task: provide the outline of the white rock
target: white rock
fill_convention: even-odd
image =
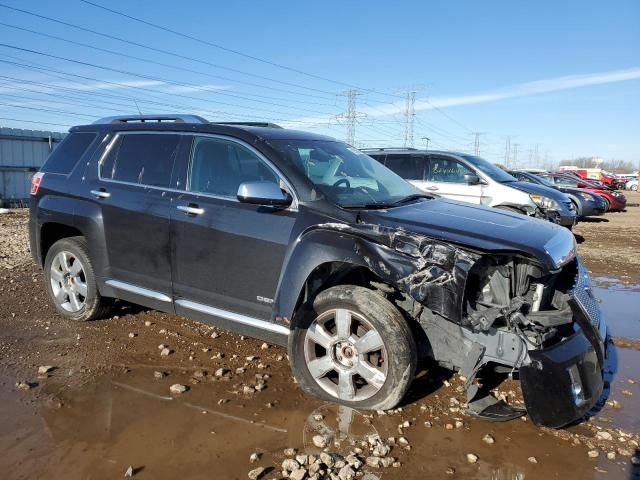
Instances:
[[[610,432],[604,431],[600,431],[596,433],[596,438],[600,440],[607,440],[609,441],[613,439],[613,437]]]
[[[294,459],[288,458],[283,461],[281,467],[282,465],[282,470],[288,471],[290,472],[296,470],[300,468],[300,465],[298,461]]]
[[[593,450],[588,451],[588,456],[591,458],[597,458],[599,455],[599,451],[595,449]]]
[[[167,356],[171,354],[171,350],[170,349],[165,347],[165,348],[162,349],[160,353],[161,356]]]
[[[254,463],[258,461],[260,457],[260,454],[256,452],[253,452],[250,456],[249,460],[250,460],[251,463]]]
[[[476,455],[472,453],[468,453],[466,456],[467,461],[470,463],[475,463],[478,461],[479,457]]]
[[[528,461],[533,464],[537,464],[538,462],[536,457],[532,456],[530,456],[529,458],[528,456]]]
[[[184,385],[180,384],[174,384],[170,386],[170,392],[176,394],[180,394],[185,393],[188,389],[188,387]]]
[[[259,468],[254,469],[249,472],[248,473],[248,478],[252,480],[256,480],[260,478],[263,474],[265,472],[265,468],[261,467],[257,467]]]
[[[38,369],[38,374],[40,375],[44,375],[51,371],[55,367],[51,366],[47,365],[48,366],[40,366]]]
[[[319,434],[314,436],[313,435],[312,441],[314,445],[318,448],[323,448],[327,447],[328,443],[328,439],[325,435],[321,435]]]
[[[482,438],[483,442],[484,442],[488,444],[494,444],[495,442],[495,440],[493,436],[489,434],[487,434]]]

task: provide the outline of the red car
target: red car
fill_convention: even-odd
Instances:
[[[613,190],[605,186],[601,186],[586,180],[578,178],[576,176],[563,173],[539,173],[538,175],[547,179],[557,185],[563,187],[581,188],[601,196],[605,199],[608,205],[607,211],[623,211],[626,206],[626,197],[621,193]]]

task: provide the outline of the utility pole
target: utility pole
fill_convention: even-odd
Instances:
[[[346,137],[345,139],[348,144],[353,145],[355,141],[355,126],[357,119],[363,117],[365,115],[356,111],[356,100],[357,96],[364,94],[356,89],[351,89],[340,93],[338,95],[347,97],[347,111],[336,116],[336,120],[344,119],[346,122]]]
[[[414,131],[415,109],[415,99],[416,91],[414,87],[409,87],[407,90],[406,95],[404,115],[405,119],[404,132],[404,146],[405,148],[414,146]]]
[[[425,137],[420,138],[425,142],[425,150],[428,150],[429,148],[429,146],[430,138],[425,136]]]
[[[477,157],[480,153],[480,136],[485,132],[474,132],[474,152]]]

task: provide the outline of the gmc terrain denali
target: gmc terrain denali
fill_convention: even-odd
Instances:
[[[271,124],[214,124],[196,116],[108,117],[90,125],[74,127],[32,180],[30,238],[34,259],[44,268],[46,288],[59,314],[79,322],[104,316],[115,298],[182,315],[288,347],[291,368],[301,387],[310,394],[358,408],[389,409],[400,402],[411,385],[419,359],[430,357],[465,376],[470,415],[510,419],[519,414],[487,394],[477,384],[486,372],[510,373],[520,380],[528,414],[537,424],[558,427],[580,418],[595,404],[603,390],[603,364],[607,341],[605,321],[591,293],[587,271],[576,255],[574,237],[563,227],[514,213],[442,199],[422,192],[367,155],[346,144],[327,137],[279,128]]]

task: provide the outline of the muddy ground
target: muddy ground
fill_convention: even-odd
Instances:
[[[629,207],[625,213],[611,213],[575,227],[580,251],[595,278],[596,290],[618,343],[609,364],[610,394],[595,416],[575,426],[556,431],[536,427],[526,417],[506,423],[490,423],[472,419],[461,413],[462,383],[457,376],[433,367],[420,374],[404,407],[394,412],[359,412],[320,402],[301,393],[291,376],[285,350],[178,317],[123,304],[111,319],[78,324],[58,318],[46,297],[41,272],[30,262],[26,237],[26,211],[0,216],[0,478],[120,478],[128,471],[137,478],[246,479],[249,471],[262,466],[265,479],[282,478],[281,465],[287,448],[295,448],[297,453],[320,454],[312,438],[321,433],[329,442],[328,450],[345,455],[376,432],[389,446],[396,465],[382,468],[362,466],[363,478],[403,479],[446,478],[535,479],[638,478],[638,467],[632,465],[640,437],[640,207]],[[520,402],[515,382],[505,382],[496,392],[515,404]],[[189,387],[185,393],[173,394],[169,388],[176,383]],[[640,203],[640,194],[629,194],[629,203]],[[40,366],[54,367],[44,374],[37,373]],[[162,357],[160,345],[172,352]]]

